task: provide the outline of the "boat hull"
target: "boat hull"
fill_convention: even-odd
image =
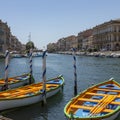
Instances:
[[[18,99],[8,100],[0,101],[0,110],[3,110],[13,108],[24,106],[25,106],[39,102],[43,100],[43,95],[41,94],[37,95],[36,95],[32,97],[27,96],[29,97],[27,97],[22,99]],[[48,98],[54,95],[60,91],[61,89],[61,87],[60,87],[57,89],[46,93],[46,98]]]
[[[120,113],[119,110],[118,112],[114,114],[107,118],[103,118],[102,120],[113,120],[117,118],[117,117]]]

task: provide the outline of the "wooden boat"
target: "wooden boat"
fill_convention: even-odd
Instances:
[[[93,86],[82,92],[78,95],[72,99],[71,100],[65,107],[64,110],[64,114],[65,112],[66,117],[72,120],[113,120],[117,117],[120,112],[120,84],[115,81],[116,80],[111,79],[109,80],[104,82],[97,85]]]
[[[32,58],[38,57],[42,57],[42,53],[38,53],[34,52],[33,51]],[[27,58],[29,58],[29,54],[27,54],[23,55]],[[47,55],[46,54],[46,56],[47,56]]]
[[[33,53],[33,56],[31,57],[42,57],[42,53]]]
[[[30,75],[28,72],[27,74],[23,74],[21,75],[8,78],[8,87],[10,88],[14,88],[22,86],[29,84]],[[3,85],[4,87],[5,81],[4,79],[0,79],[0,90],[1,92]],[[32,78],[32,82],[34,82],[34,78]]]
[[[4,110],[17,107],[24,106],[28,105],[33,104],[42,100],[43,100],[43,97],[45,92],[43,90],[43,82],[38,82],[40,83],[34,83],[30,85],[25,86],[13,89],[4,91],[2,92],[0,92],[0,111],[3,110]],[[46,82],[46,98],[50,97],[54,95],[59,91],[60,91],[63,86],[64,82],[64,78],[62,76],[58,76],[58,77],[51,79],[47,81]]]

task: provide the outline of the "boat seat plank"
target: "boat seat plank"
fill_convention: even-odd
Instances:
[[[0,84],[4,84],[6,82],[4,80],[0,80]]]
[[[86,98],[79,98],[78,100],[82,101],[95,102],[99,102],[99,100]]]
[[[104,91],[107,92],[111,91],[109,92],[118,92],[119,94],[120,90],[109,89],[105,88],[107,89],[101,88],[96,88],[92,90]]]
[[[112,103],[111,101],[111,104],[120,105],[120,102],[113,101]]]
[[[98,96],[106,96],[106,94],[97,93],[87,92],[86,94],[92,95],[93,97],[93,95]]]
[[[94,107],[80,105],[72,105],[70,106],[71,108],[82,109],[86,110],[90,110]],[[109,112],[109,113],[114,111],[115,110],[108,109],[104,109],[103,112]]]
[[[13,82],[20,81],[14,78],[10,78],[9,77],[8,82],[13,81]]]

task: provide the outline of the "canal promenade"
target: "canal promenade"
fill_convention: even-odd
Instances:
[[[81,56],[81,55],[88,56],[100,57],[104,57],[115,58],[120,58],[120,51],[106,51],[92,52],[78,52],[77,50],[76,55]],[[73,52],[71,51],[60,51],[56,53],[61,54],[65,54],[72,55]],[[0,58],[4,58],[4,54],[1,54],[0,52]]]
[[[104,57],[115,58],[120,58],[120,51],[101,51],[99,52],[76,52],[76,55],[81,56],[81,55],[88,56],[100,57]],[[61,54],[66,54],[70,55],[74,52],[70,51],[63,51],[65,52],[61,51],[56,53]]]

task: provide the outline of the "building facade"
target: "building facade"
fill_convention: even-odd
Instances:
[[[11,32],[10,34],[10,29],[7,24],[8,23],[3,23],[0,19],[0,52],[5,52],[5,50],[9,48],[11,41],[10,42],[10,38]]]
[[[9,28],[6,22],[5,23],[1,21],[3,20],[0,20],[0,53],[5,53],[5,50],[16,51],[20,51],[22,47],[22,46],[21,42],[17,39],[17,37],[12,35],[11,33],[10,26]]]
[[[92,29],[87,29],[87,30],[80,32],[79,32],[77,37],[78,41],[78,50],[82,51],[80,50],[86,50],[91,48],[92,47],[91,44],[93,39],[92,38]]]
[[[71,48],[75,47],[73,48],[77,48],[78,43],[77,42],[76,36],[72,35],[70,36],[69,36],[65,38],[66,44],[65,49],[66,51],[70,51],[71,49]]]
[[[106,51],[110,50],[115,51],[113,50],[117,51],[120,50],[120,19],[116,20],[112,20],[108,22],[106,22],[100,25],[94,27],[93,30],[93,43],[95,48],[99,50],[97,51],[104,50],[108,50]]]

